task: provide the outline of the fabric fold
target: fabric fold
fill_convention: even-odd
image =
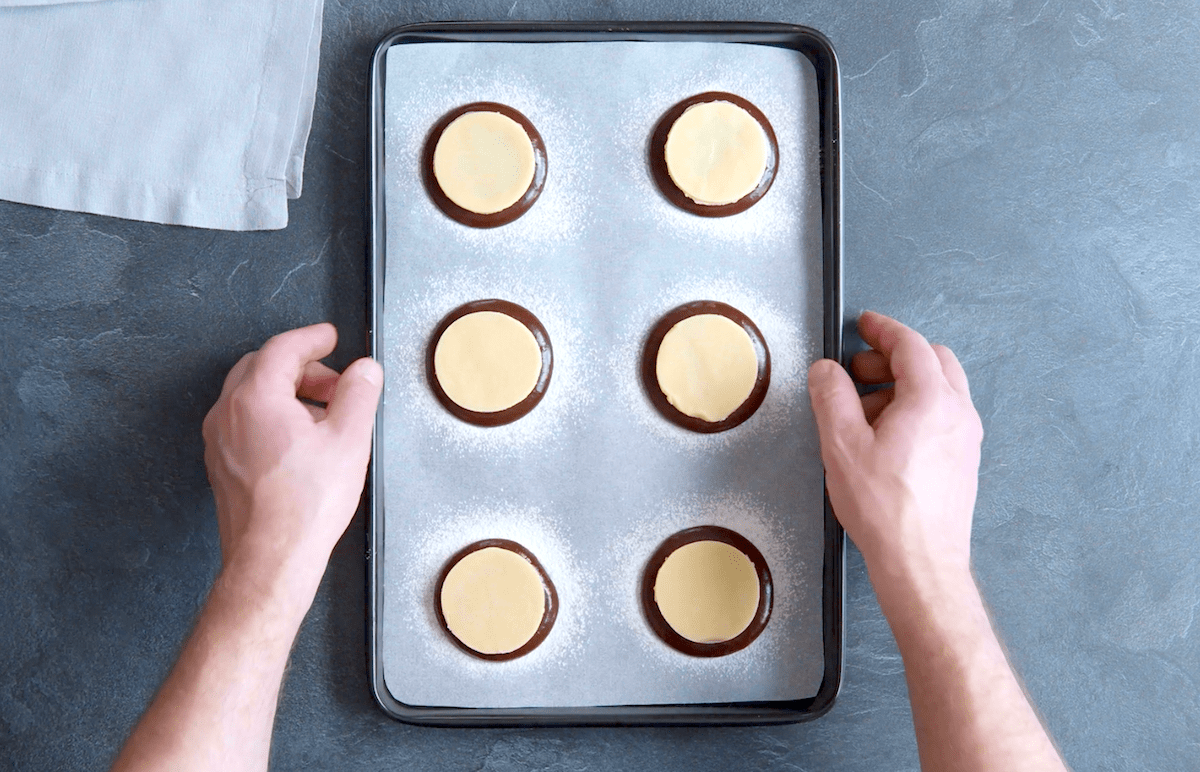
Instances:
[[[322,0],[274,0],[247,4],[236,0],[113,0],[0,9],[0,106],[0,198],[30,204],[154,222],[233,230],[279,229],[287,224],[287,198],[300,196],[305,148],[311,124],[319,64]]]

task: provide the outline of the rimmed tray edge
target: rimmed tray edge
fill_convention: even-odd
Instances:
[[[547,43],[603,41],[702,41],[759,44],[790,48],[804,53],[813,64],[817,78],[821,170],[824,357],[842,361],[842,203],[840,70],[831,42],[820,32],[804,26],[766,22],[438,22],[407,25],[388,32],[373,50],[368,81],[369,169],[365,213],[368,246],[366,279],[368,350],[378,362],[382,353],[383,264],[386,247],[382,142],[386,52],[392,45],[427,42],[494,42]],[[382,403],[377,414],[367,486],[366,623],[368,677],[375,702],[386,714],[410,724],[451,727],[759,725],[793,723],[815,719],[831,710],[841,687],[844,650],[845,537],[824,495],[825,541],[823,572],[823,603],[824,676],[815,696],[799,700],[675,705],[585,706],[566,708],[473,708],[412,706],[399,702],[390,693],[383,678],[381,609],[383,521],[381,509],[383,479],[374,469],[383,462],[381,435],[386,405]]]

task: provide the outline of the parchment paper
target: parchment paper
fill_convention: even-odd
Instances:
[[[805,57],[790,50],[742,44],[616,42],[568,44],[423,43],[392,46],[387,55],[385,134],[387,245],[382,339],[385,370],[383,657],[385,684],[396,699],[409,705],[479,707],[581,706],[798,699],[814,695],[823,676],[821,619],[824,490],[815,429],[805,390],[806,367],[821,352],[822,330],[817,100],[814,71]],[[699,524],[723,525],[742,533],[761,549],[775,580],[775,606],[767,631],[747,649],[724,658],[700,659],[677,653],[656,638],[644,620],[637,598],[642,567],[659,542],[677,530]],[[642,343],[656,320],[679,304],[702,299],[725,301],[749,315],[763,332],[772,356],[773,376],[765,403],[748,422],[724,434],[700,435],[675,427],[653,410],[637,377]],[[770,119],[781,146],[778,176],[767,196],[741,215],[708,219],[677,210],[657,192],[646,162],[650,130],[671,104],[708,89],[730,91],[753,101]],[[495,296],[530,308],[550,332],[555,368],[546,397],[530,415],[505,427],[481,428],[462,423],[440,407],[427,386],[423,360],[430,333],[444,315],[464,302]],[[538,127],[548,150],[548,179],[541,197],[528,213],[510,225],[490,230],[468,229],[440,213],[421,187],[419,160],[426,134],[441,114],[471,101],[499,101],[519,109]],[[560,594],[560,616],[546,641],[528,656],[509,662],[483,662],[456,649],[438,627],[433,609],[433,583],[442,564],[459,548],[481,538],[508,538],[523,544],[541,560]]]

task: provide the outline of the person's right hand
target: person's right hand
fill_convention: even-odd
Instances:
[[[860,397],[849,375],[837,362],[823,358],[809,368],[809,391],[819,431],[827,488],[834,513],[864,556],[878,592],[882,583],[918,581],[930,577],[970,578],[970,535],[978,478],[983,426],[971,401],[966,374],[954,354],[944,346],[929,344],[922,336],[894,319],[867,311],[859,317],[859,333],[872,349],[855,355],[850,367],[862,383],[895,385]]]
[[[258,351],[247,354],[230,371],[219,398],[204,420],[205,459],[216,502],[224,566],[241,557],[259,572],[286,565],[289,578],[306,609],[333,548],[346,529],[359,504],[370,455],[372,430],[383,381],[381,366],[369,358],[358,359],[340,374],[318,361],[333,352],[338,336],[331,324],[318,324],[275,335]],[[324,408],[301,402],[301,398],[323,403]]]

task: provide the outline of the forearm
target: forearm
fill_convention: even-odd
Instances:
[[[115,763],[114,770],[266,770],[269,755],[270,739],[280,685],[294,638],[315,590],[315,583],[307,582],[298,587],[295,575],[283,561],[234,560],[221,573],[181,657]]]
[[[882,607],[892,627],[904,662],[923,772],[1011,772],[1015,770],[1059,771],[1067,769],[1020,685],[997,638],[978,589],[969,573],[938,576],[931,572],[919,577],[873,577]]]

